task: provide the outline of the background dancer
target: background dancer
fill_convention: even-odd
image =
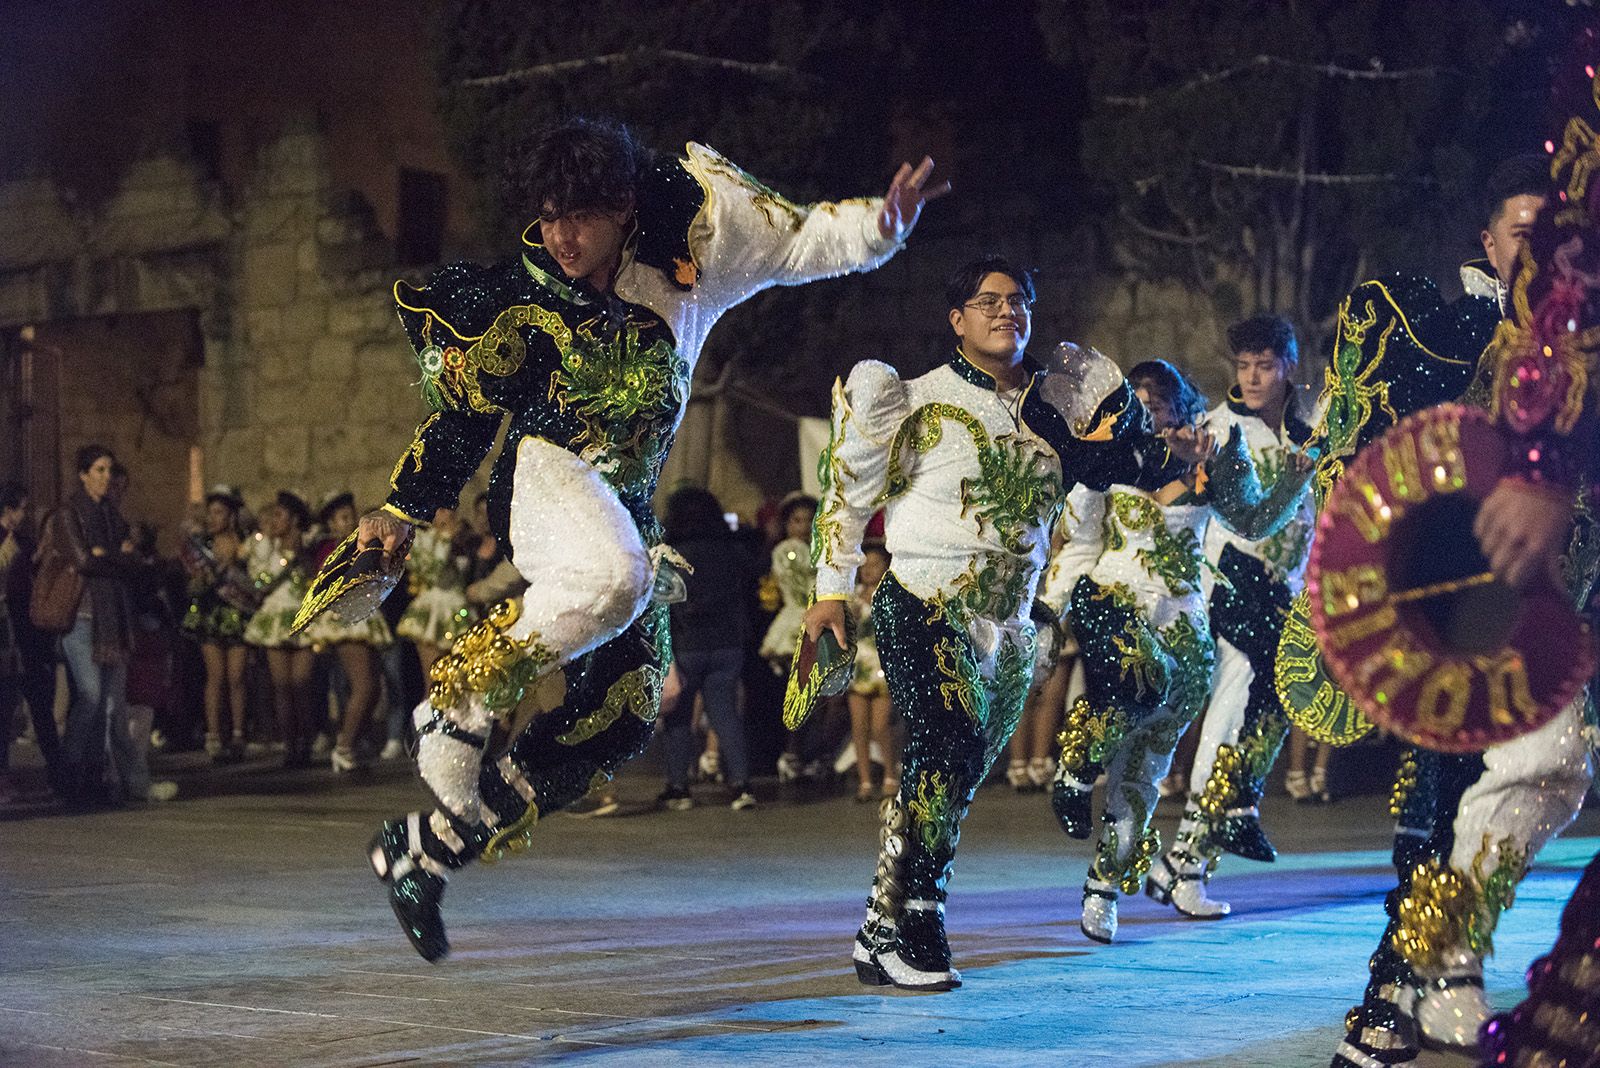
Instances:
[[[329,666],[338,665],[349,688],[329,756],[331,769],[338,774],[349,774],[362,766],[368,754],[356,748],[379,698],[381,679],[380,654],[392,645],[395,637],[384,617],[376,611],[360,622],[348,623],[333,613],[323,613],[303,632],[313,645],[325,652]],[[327,536],[318,549],[318,558],[325,560],[337,545],[357,528],[358,514],[352,494],[340,491],[324,503],[318,516]],[[316,702],[315,716],[322,717],[320,702]]]
[[[1092,940],[1108,944],[1116,937],[1119,894],[1136,892],[1159,850],[1159,836],[1149,825],[1158,798],[1157,784],[1168,769],[1181,731],[1199,711],[1209,689],[1215,653],[1202,591],[1203,541],[1215,508],[1228,513],[1241,531],[1258,538],[1282,526],[1295,509],[1309,473],[1309,462],[1291,462],[1267,499],[1248,513],[1227,497],[1235,489],[1228,478],[1214,487],[1193,462],[1151,491],[1118,482],[1101,494],[1082,487],[1072,496],[1068,542],[1086,571],[1061,564],[1051,570],[1046,602],[1069,618],[1083,650],[1087,692],[1068,711],[1051,803],[1067,835],[1081,839],[1091,835],[1091,789],[1102,770],[1107,776],[1102,828],[1084,886],[1081,929]],[[1172,364],[1154,359],[1133,367],[1128,377],[1160,430],[1190,425],[1204,413],[1205,399]],[[1175,888],[1206,878],[1205,863],[1186,859],[1167,876],[1151,878],[1150,893],[1159,900],[1170,901]],[[1252,465],[1237,427],[1229,438],[1236,462]]]
[[[230,486],[217,486],[205,495],[202,528],[187,536],[181,557],[189,574],[190,602],[180,625],[183,632],[199,645],[204,665],[205,754],[215,763],[236,763],[244,759],[246,740],[246,695],[244,681],[248,650],[243,638],[253,612],[238,592],[250,590],[246,561],[250,547],[243,524],[244,504],[237,491]],[[227,739],[222,733],[225,700],[232,732]]]
[[[1274,666],[1283,621],[1294,595],[1302,588],[1315,516],[1309,489],[1303,491],[1290,521],[1268,539],[1248,540],[1219,523],[1211,523],[1205,539],[1205,556],[1219,577],[1209,597],[1209,620],[1216,643],[1216,667],[1188,789],[1188,800],[1174,843],[1151,872],[1149,890],[1188,917],[1211,918],[1228,914],[1229,904],[1208,898],[1205,885],[1222,850],[1257,861],[1275,860],[1276,851],[1260,827],[1259,808],[1266,780],[1282,744],[1288,721],[1277,694]],[[1205,425],[1219,440],[1238,425],[1264,486],[1293,471],[1294,458],[1312,432],[1295,408],[1291,375],[1298,362],[1298,345],[1292,325],[1283,317],[1262,315],[1234,324],[1228,332],[1236,379],[1226,401],[1210,412]]]
[[[298,495],[282,489],[262,515],[263,530],[257,537],[250,556],[251,577],[264,599],[244,631],[245,643],[263,650],[272,687],[273,704],[284,749],[285,768],[309,767],[312,737],[311,680],[315,657],[307,638],[293,633],[291,627],[311,572],[304,539],[311,519],[308,507]]]
[[[531,587],[521,600],[498,604],[434,666],[429,697],[416,711],[419,769],[439,807],[387,822],[369,852],[404,930],[421,956],[438,960],[448,949],[439,907],[447,873],[482,855],[525,847],[540,816],[574,802],[644,748],[653,731],[670,647],[665,605],[650,603],[660,532],[650,504],[706,334],[723,311],[765,288],[876,267],[898,250],[926,201],[946,188],[929,186],[933,161],[901,166],[884,198],[805,207],[790,203],[708,148],[691,142],[684,156],[651,156],[619,125],[572,119],[540,133],[519,175],[519,194],[538,219],[524,232],[524,254],[491,267],[455,263],[435,273],[427,287],[395,286],[400,315],[422,366],[424,393],[434,409],[397,465],[387,505],[362,519],[359,542],[397,553],[420,518],[456,504],[462,488],[491,448],[503,415],[511,414],[508,442],[490,476],[489,518]],[[503,756],[486,766],[482,758],[496,719],[510,714],[530,682],[566,667],[563,704],[524,727]]]

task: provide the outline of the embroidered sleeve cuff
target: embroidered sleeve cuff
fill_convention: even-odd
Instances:
[[[394,502],[393,497],[382,505],[380,510],[414,525],[422,526],[427,524],[427,521],[418,518]]]
[[[849,599],[854,596],[855,584],[855,569],[841,570],[823,567],[818,570],[816,582],[816,600]]]
[[[866,208],[864,222],[864,235],[868,249],[875,260],[886,259],[901,248],[909,236],[909,230],[899,237],[884,236],[880,228],[879,222],[883,206],[883,198],[873,197],[860,202]]]

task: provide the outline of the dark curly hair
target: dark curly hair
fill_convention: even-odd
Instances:
[[[1291,370],[1298,366],[1299,350],[1294,327],[1287,319],[1278,315],[1260,314],[1233,324],[1226,330],[1230,351],[1236,356],[1244,352],[1256,353],[1270,351]]]
[[[1170,405],[1178,426],[1190,425],[1204,413],[1208,403],[1207,399],[1181,370],[1166,360],[1152,359],[1139,363],[1127,373],[1128,382],[1136,389],[1144,388],[1152,397]]]
[[[578,211],[618,211],[626,208],[633,202],[635,183],[650,162],[652,153],[639,143],[627,126],[607,120],[574,117],[546,126],[513,152],[503,177],[505,202],[542,217],[557,217]]]
[[[1504,210],[1506,200],[1526,194],[1546,198],[1553,188],[1549,157],[1534,152],[1511,157],[1498,164],[1485,183],[1484,196],[1484,217],[1488,226],[1492,226]]]

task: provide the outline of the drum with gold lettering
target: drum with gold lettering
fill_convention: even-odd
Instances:
[[[1472,532],[1476,511],[1506,470],[1510,444],[1484,411],[1457,405],[1440,405],[1409,416],[1353,459],[1322,510],[1310,559],[1307,588],[1311,622],[1329,672],[1365,716],[1419,746],[1446,752],[1476,751],[1539,728],[1568,703],[1595,669],[1594,635],[1560,590],[1544,587],[1520,593],[1494,578]]]

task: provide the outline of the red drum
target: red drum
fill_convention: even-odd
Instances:
[[[1365,716],[1417,745],[1444,752],[1475,752],[1539,728],[1557,714],[1596,670],[1595,636],[1562,591],[1543,587],[1519,594],[1493,576],[1471,530],[1479,507],[1507,469],[1510,442],[1482,410],[1451,404],[1425,409],[1406,418],[1350,461],[1322,511],[1309,562],[1308,591],[1311,620],[1330,673]]]

